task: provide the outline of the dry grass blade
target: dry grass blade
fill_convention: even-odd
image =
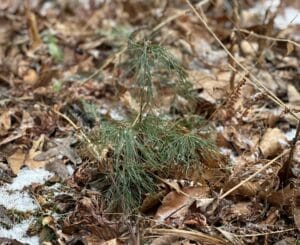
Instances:
[[[204,244],[210,244],[214,245],[217,244],[221,245],[223,244],[227,244],[229,243],[225,240],[221,238],[216,238],[205,234],[201,232],[188,231],[179,229],[148,229],[145,231],[152,234],[167,235],[172,235],[188,239],[201,242]]]

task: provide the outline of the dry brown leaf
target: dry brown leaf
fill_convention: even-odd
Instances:
[[[294,191],[291,185],[287,185],[287,186],[280,190],[269,193],[268,196],[262,196],[268,200],[268,202],[274,205],[281,207],[286,206],[290,206],[293,198]]]
[[[179,241],[179,237],[172,235],[164,235],[162,236],[157,238],[152,241],[151,245],[165,245],[174,244],[178,239]]]
[[[44,144],[45,136],[43,135],[41,135],[39,139],[33,142],[32,148],[30,150],[27,156],[26,155],[25,165],[28,166],[29,169],[44,168],[46,164],[46,161],[38,161],[34,159],[37,155],[38,155],[43,151],[41,151]]]
[[[246,40],[242,40],[240,46],[241,44],[241,48],[244,54],[247,55],[255,54],[257,52],[258,48],[258,47],[257,43],[250,43]]]
[[[300,105],[300,94],[296,88],[292,84],[288,84],[287,89],[288,96],[289,100],[289,104],[290,103],[294,105]]]
[[[0,133],[2,130],[6,132],[8,130],[11,128],[11,113],[10,111],[7,111],[3,112],[0,116]]]
[[[37,73],[34,69],[28,69],[25,73],[23,77],[24,82],[29,85],[33,86],[34,85],[39,81],[39,77]]]
[[[281,151],[287,144],[287,139],[285,135],[281,130],[277,128],[272,128],[274,129],[269,128],[265,133],[262,138],[261,143],[260,141],[259,147],[262,153],[265,158],[273,157]]]
[[[64,157],[68,158],[71,162],[75,164],[75,165],[81,163],[81,159],[77,153],[71,148],[71,145],[74,144],[74,140],[77,141],[71,135],[70,137],[64,138],[58,138],[54,140],[54,142],[56,146],[52,148],[45,152],[41,152],[38,154],[34,155],[34,160],[39,161],[44,161],[52,159],[56,157],[57,158]]]
[[[114,238],[116,239],[112,239],[101,244],[104,245],[120,245],[121,243],[117,240],[119,239]]]
[[[286,54],[287,56],[291,54],[294,50],[294,45],[292,43],[288,42],[287,43],[287,53]]]
[[[140,107],[137,102],[131,95],[127,90],[120,98],[120,99],[129,109],[133,109],[135,112],[139,112],[140,108]]]
[[[166,195],[163,200],[161,205],[157,211],[155,217],[155,219],[159,221],[163,221],[169,217],[183,219],[187,212],[190,205],[191,205],[195,198],[208,197],[209,195],[209,188],[207,187],[188,187],[182,189],[182,192],[186,193],[186,195],[173,191]]]
[[[300,231],[300,189],[298,188],[297,187],[294,191],[293,202],[293,212],[294,220],[295,224],[299,231]]]
[[[26,156],[26,154],[20,149],[18,149],[15,153],[7,158],[8,163],[11,169],[15,175],[17,175],[19,171],[24,164]]]
[[[178,229],[147,229],[148,232],[152,234],[172,235],[176,235],[176,236],[184,238],[195,241],[199,241],[201,243],[199,244],[212,245],[216,245],[216,244],[220,245],[224,244],[228,244],[228,243],[225,239],[215,236],[211,236],[201,232],[197,231],[190,231]]]

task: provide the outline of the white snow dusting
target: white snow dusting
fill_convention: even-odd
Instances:
[[[295,136],[296,132],[296,129],[291,129],[285,133],[285,135],[288,141],[292,141]]]
[[[0,227],[0,237],[19,240],[18,241],[20,242],[27,243],[31,245],[39,245],[39,238],[36,236],[30,236],[32,237],[27,236],[26,232],[32,220],[25,220],[20,223],[15,225],[10,229],[7,229]]]
[[[275,18],[274,23],[275,21],[275,26],[282,29],[286,28],[288,25],[293,24],[293,25],[300,24],[300,16],[299,12],[300,11],[295,8],[291,7],[285,7],[282,13],[278,14]],[[251,12],[256,13],[257,13],[263,16],[268,9],[272,12],[275,12],[280,3],[280,0],[267,0],[263,1],[259,1],[256,5],[256,6],[250,9]]]
[[[22,190],[25,186],[29,186],[34,183],[44,183],[45,181],[46,180],[53,175],[53,174],[46,170],[39,168],[40,169],[35,169],[31,170],[27,169],[21,169],[21,171],[19,172],[17,177],[16,177],[11,185],[8,185],[8,189],[13,190]]]
[[[53,175],[53,174],[46,170],[42,169],[37,169],[31,170],[24,168],[26,169],[21,169],[17,177],[12,180],[14,181],[10,184],[6,184],[0,187],[0,205],[2,205],[8,209],[13,209],[24,212],[33,211],[38,208],[38,206],[35,201],[27,192],[22,189],[34,183],[43,183],[49,178]],[[0,226],[0,237],[15,239],[21,242],[27,243],[31,245],[39,245],[39,240],[37,236],[30,237],[25,234],[30,224],[31,220],[24,220],[23,222],[14,225],[11,229],[7,229]]]

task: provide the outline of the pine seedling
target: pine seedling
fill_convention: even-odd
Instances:
[[[128,43],[127,56],[130,72],[134,78],[134,88],[138,90],[137,97],[141,109],[136,119],[129,118],[124,122],[101,122],[100,127],[96,129],[91,137],[91,141],[98,147],[99,155],[103,156],[103,152],[108,152],[101,163],[99,169],[102,175],[101,184],[99,190],[105,198],[107,206],[110,210],[128,212],[137,211],[145,193],[156,191],[156,182],[155,175],[166,176],[171,170],[180,167],[183,171],[189,168],[201,167],[201,161],[207,157],[211,158],[217,154],[216,148],[208,136],[209,132],[204,134],[200,129],[205,127],[205,122],[197,117],[191,117],[175,121],[171,120],[166,120],[159,116],[152,115],[150,110],[147,114],[145,108],[151,109],[156,92],[162,84],[171,84],[174,88],[175,95],[183,91],[185,95],[189,93],[191,85],[187,78],[187,74],[172,55],[162,46],[146,41],[136,41],[131,37]],[[156,82],[158,73],[167,73],[166,81]]]

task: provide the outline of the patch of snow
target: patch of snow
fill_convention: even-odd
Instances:
[[[27,243],[31,245],[39,245],[39,238],[36,236],[34,236],[30,237],[26,235],[26,231],[27,231],[32,220],[25,220],[20,223],[15,225],[10,229],[0,228],[0,237],[3,237],[11,239],[15,239],[19,241],[20,242]]]
[[[10,184],[6,184],[0,187],[0,205],[2,205],[8,209],[15,209],[22,212],[33,211],[38,208],[38,206],[34,199],[30,197],[29,193],[23,190],[25,187],[29,186],[34,183],[44,183],[47,179],[53,175],[53,174],[46,170],[42,169],[38,169],[30,170],[25,168],[21,169],[17,177],[12,180],[14,181]],[[16,224],[10,229],[0,227],[0,237],[15,239],[21,242],[27,243],[31,245],[39,245],[39,240],[37,236],[31,237],[26,236],[26,232],[30,224],[31,220],[26,220],[18,224]]]
[[[0,197],[1,195],[0,201],[0,205],[2,205],[6,207],[4,208],[11,209],[15,209],[19,211],[25,212],[34,210],[38,208],[38,207],[34,200],[27,194],[29,193],[13,192],[8,190],[4,188],[0,188]]]
[[[283,148],[288,147],[286,146],[290,146],[289,145],[286,140],[287,139],[279,139],[278,142],[281,146]]]
[[[40,168],[38,169],[32,169],[34,170],[26,169],[21,169],[16,178],[14,178],[13,183],[7,186],[7,189],[12,190],[22,190],[24,187],[29,186],[34,183],[43,183],[49,178],[53,175],[53,174],[46,170]]]
[[[75,171],[72,165],[69,164],[67,165],[66,166],[68,173],[70,176],[73,175],[74,171]]]
[[[276,11],[276,10],[280,3],[280,0],[266,0],[262,1],[258,1],[258,2],[254,7],[249,10],[252,12],[257,13],[262,15],[266,14],[265,13],[268,9],[272,12]]]
[[[285,133],[285,135],[288,141],[292,141],[295,136],[296,132],[296,129],[291,129]]]
[[[216,131],[222,133],[224,132],[224,127],[221,125],[216,127]]]
[[[16,209],[24,212],[33,210],[38,208],[35,202],[28,193],[22,191],[23,187],[29,186],[33,183],[43,183],[47,179],[53,175],[53,174],[43,169],[38,169],[30,170],[25,168],[21,169],[17,177],[12,180],[14,181],[10,184],[6,184],[0,187],[0,204],[9,209]]]
[[[220,147],[219,149],[222,154],[228,156],[229,156],[230,159],[232,163],[234,163],[236,159],[236,156],[235,156],[233,151],[231,149],[223,147]]]
[[[275,21],[275,26],[282,29],[286,28],[289,24],[300,24],[300,16],[299,12],[300,11],[295,8],[291,7],[285,7],[282,14],[278,14],[275,18],[274,23]],[[269,9],[271,12],[275,12],[280,3],[280,0],[267,0],[263,1],[259,1],[254,7],[250,9],[250,12],[264,16],[266,11]]]
[[[124,120],[125,118],[120,112],[120,111],[116,109],[112,109],[110,112],[110,116],[113,120],[120,121]]]
[[[286,7],[284,10],[283,14],[281,15],[276,16],[275,20],[275,24],[278,28],[282,28],[282,29],[286,28],[289,24],[296,25],[296,24],[300,24],[300,14],[298,10],[294,8],[290,7]]]

